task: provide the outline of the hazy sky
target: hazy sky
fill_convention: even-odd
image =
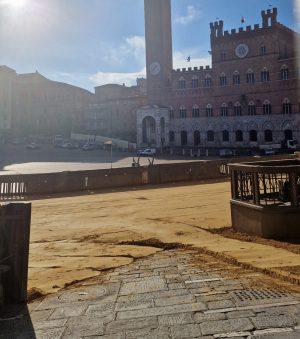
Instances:
[[[137,76],[145,76],[145,53],[143,0],[0,0],[0,65],[6,65],[21,73],[38,71],[50,79],[70,83],[93,91],[93,87],[106,83],[119,83],[134,84]],[[241,17],[245,16],[245,25],[261,24],[260,10],[277,6],[279,14],[278,21],[300,32],[300,0],[172,0],[173,50],[174,68],[192,66],[210,65],[209,23],[218,19],[224,20],[224,30],[241,27]],[[191,55],[191,64],[187,64],[186,59]]]

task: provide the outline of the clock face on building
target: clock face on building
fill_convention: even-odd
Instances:
[[[236,47],[235,52],[236,56],[240,58],[242,58],[246,57],[249,51],[249,47],[245,44],[243,43],[241,44],[240,44]]]
[[[150,73],[153,75],[158,75],[160,73],[161,67],[159,63],[158,62],[154,62],[150,64],[149,69]]]

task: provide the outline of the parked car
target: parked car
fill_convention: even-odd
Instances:
[[[221,149],[219,152],[219,156],[222,157],[229,157],[233,156],[233,151],[230,149]]]
[[[137,151],[137,155],[140,156],[154,156],[156,153],[156,149],[152,148],[145,148],[147,149],[139,150]]]
[[[27,144],[26,148],[29,149],[33,150],[41,148],[40,147],[40,146],[34,142],[30,142],[32,143]]]
[[[97,148],[98,147],[94,144],[87,143],[83,145],[82,148],[83,151],[87,151],[96,150]]]
[[[76,149],[80,146],[78,144],[70,142],[65,142],[67,143],[63,143],[61,146],[61,148],[68,149]]]
[[[274,155],[276,153],[274,149],[272,148],[268,148],[264,150],[264,154],[267,155]]]

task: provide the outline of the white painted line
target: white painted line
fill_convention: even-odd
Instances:
[[[228,308],[219,309],[211,310],[204,311],[204,314],[209,314],[220,313],[244,310],[248,310],[259,309],[275,307],[284,306],[296,305],[300,304],[300,302],[298,301],[293,301],[289,302],[272,303],[268,304],[253,305],[245,306],[240,306]]]
[[[212,337],[217,338],[224,338],[241,337],[250,336],[251,334],[251,333],[247,331],[245,332],[236,332],[228,333],[216,334]]]
[[[199,283],[206,282],[221,281],[226,279],[220,278],[207,278],[209,279],[193,280],[185,281],[185,284]]]

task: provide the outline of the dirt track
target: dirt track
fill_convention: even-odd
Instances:
[[[134,188],[125,191],[107,192],[82,196],[37,200],[33,202],[29,279],[29,288],[39,288],[45,293],[51,293],[74,281],[98,275],[101,270],[131,263],[135,258],[145,256],[162,250],[163,243],[171,243],[190,245],[250,267],[299,280],[299,273],[300,255],[283,248],[277,248],[269,242],[259,244],[245,239],[233,239],[222,236],[222,229],[219,235],[210,231],[230,226],[230,182],[212,182],[184,186],[154,187],[146,189]],[[155,241],[148,239],[156,239],[161,242],[155,247]]]

